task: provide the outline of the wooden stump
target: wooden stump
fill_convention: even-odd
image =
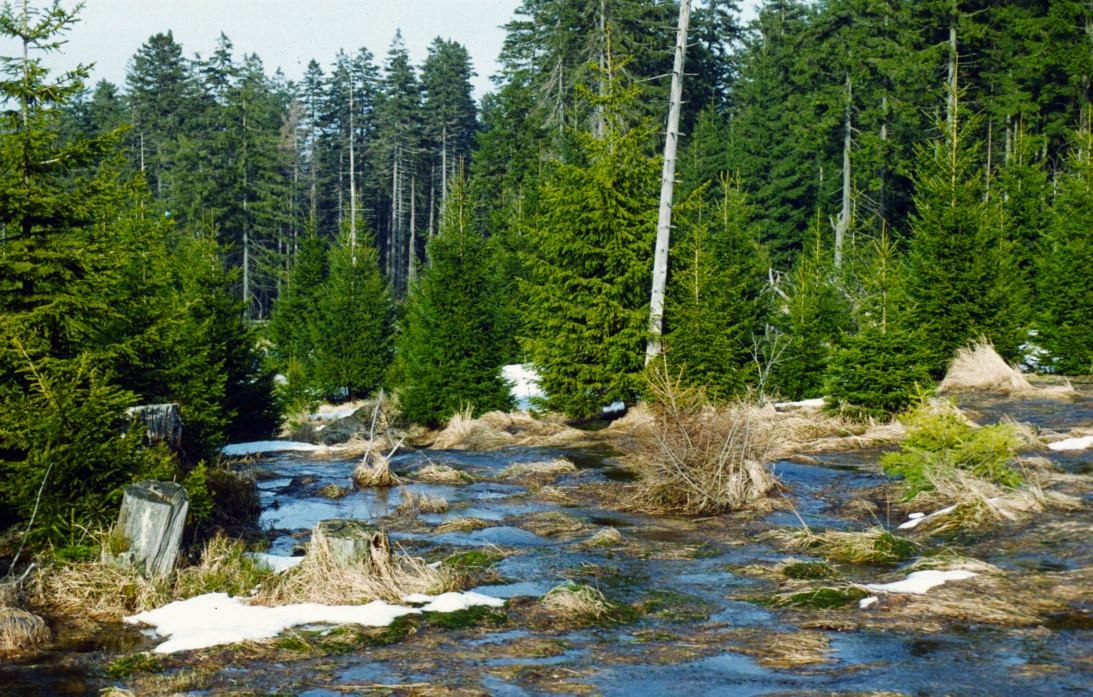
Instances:
[[[183,430],[183,426],[178,404],[174,403],[162,404],[140,405],[128,408],[127,413],[134,423],[143,425],[145,430],[144,442],[149,445],[159,442],[167,444],[171,449],[176,451],[180,449]]]
[[[163,577],[171,573],[177,560],[189,502],[186,490],[179,483],[148,481],[126,486],[112,544],[118,545],[113,549],[104,546],[102,555],[105,562],[138,567],[146,576]]]
[[[362,565],[380,572],[389,569],[391,554],[387,530],[376,528],[358,520],[330,519],[321,521],[317,524],[313,532],[313,542],[318,539],[324,542],[336,566],[343,567]]]

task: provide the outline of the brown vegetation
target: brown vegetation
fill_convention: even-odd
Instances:
[[[436,593],[451,590],[452,577],[441,568],[433,568],[420,559],[403,555],[392,555],[385,564],[345,564],[335,553],[322,531],[318,528],[313,534],[304,560],[295,567],[268,582],[254,598],[253,602],[265,605],[277,605],[302,602],[312,602],[336,605],[382,600],[400,603],[405,595],[417,593]]]
[[[430,463],[430,464],[418,470],[414,475],[415,480],[423,482],[451,484],[468,483],[474,481],[474,477],[468,473],[445,464]]]
[[[449,507],[448,501],[443,497],[419,492],[404,487],[401,491],[402,500],[396,510],[401,515],[412,515],[420,513],[445,513]]]
[[[361,488],[376,487],[391,487],[400,484],[401,480],[390,469],[389,458],[376,451],[368,451],[355,468],[352,475],[353,480],[357,487]]]
[[[776,490],[778,483],[766,466],[775,435],[769,421],[759,418],[760,409],[752,404],[741,402],[720,406],[711,406],[702,390],[684,387],[665,373],[652,378],[650,387],[656,402],[650,407],[653,418],[636,428],[633,443],[627,446],[627,460],[639,477],[633,501],[634,508],[654,513],[713,514],[753,506]]]
[[[436,434],[431,447],[438,449],[480,450],[485,451],[524,445],[564,445],[593,444],[603,441],[597,434],[572,428],[559,419],[551,418],[536,418],[522,412],[489,412],[473,419],[469,410],[452,416],[445,428]]]
[[[1069,397],[1074,395],[1075,391],[1069,383],[1047,387],[1034,387],[1020,370],[1009,364],[999,355],[990,341],[984,338],[958,350],[945,377],[939,385],[939,391],[944,392],[979,391],[997,392],[1012,396]]]
[[[51,639],[51,634],[43,619],[34,614],[24,610],[12,607],[0,606],[0,652],[16,652],[30,650],[47,642]]]
[[[515,463],[504,468],[498,475],[500,479],[522,482],[538,482],[551,481],[564,474],[576,472],[577,468],[569,459],[559,458],[548,461]]]

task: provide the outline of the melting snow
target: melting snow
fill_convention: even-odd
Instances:
[[[909,514],[909,520],[899,525],[898,529],[904,530],[908,529],[912,529],[916,527],[921,523],[947,514],[956,509],[955,504],[941,509],[927,515],[919,512]]]
[[[440,596],[420,596],[427,605],[419,609],[377,601],[362,605],[342,605],[334,606],[309,603],[271,607],[248,605],[244,600],[221,593],[214,593],[174,602],[157,609],[124,618],[126,623],[152,625],[157,634],[169,638],[153,650],[161,654],[204,648],[243,641],[273,638],[289,627],[311,624],[356,624],[373,627],[387,626],[398,617],[425,611],[449,612],[477,605],[501,606],[502,600],[472,592],[468,593],[446,593]]]
[[[516,401],[518,409],[527,410],[530,406],[532,399],[544,396],[543,392],[539,385],[540,376],[531,364],[513,364],[502,367],[503,377],[512,384],[511,394]]]
[[[292,557],[268,554],[269,553],[254,552],[247,555],[276,573],[282,573],[299,564],[305,558],[302,556],[296,556]]]
[[[471,591],[462,593],[456,592],[450,592],[435,596],[423,594],[414,594],[402,597],[405,602],[415,604],[425,604],[421,609],[422,611],[447,613],[466,609],[473,606],[480,606],[499,607],[505,605],[503,600]]]
[[[866,584],[865,588],[875,592],[903,593],[924,594],[933,588],[942,585],[948,581],[969,579],[978,574],[965,570],[924,570],[911,573],[906,579],[886,584]]]
[[[1070,438],[1049,444],[1048,448],[1054,451],[1063,451],[1084,450],[1093,447],[1093,435],[1089,436]]]
[[[242,456],[278,452],[294,451],[309,452],[321,450],[322,446],[304,442],[276,440],[238,443],[226,445],[221,449],[221,453],[228,456]]]
[[[870,596],[860,600],[859,605],[860,609],[866,609],[877,603],[880,599],[876,596]]]
[[[813,409],[824,407],[825,397],[816,398],[787,402],[776,402],[774,405],[776,410],[791,410],[808,408]]]

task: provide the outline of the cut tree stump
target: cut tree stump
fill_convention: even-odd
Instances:
[[[110,545],[103,546],[102,561],[125,566],[134,566],[150,577],[164,577],[171,573],[177,560],[189,503],[187,491],[181,485],[170,482],[146,481],[126,487],[117,524],[112,538],[120,549],[109,549]]]
[[[142,424],[145,429],[144,440],[145,444],[149,445],[159,442],[167,444],[172,450],[176,451],[180,450],[183,431],[183,426],[178,403],[173,403],[160,404],[140,405],[128,408],[127,414],[133,421]]]
[[[389,539],[386,530],[371,526],[362,521],[346,519],[329,519],[318,522],[313,532],[313,540],[320,539],[324,541],[337,567],[344,567],[362,565],[377,571],[383,571],[389,568],[391,555]]]

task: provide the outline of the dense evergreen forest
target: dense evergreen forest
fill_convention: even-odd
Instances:
[[[67,9],[4,5],[0,31],[29,50],[3,59],[0,191],[0,527],[30,522],[39,539],[62,539],[114,515],[122,486],[142,476],[203,482],[206,461],[230,438],[274,432],[283,415],[320,401],[395,391],[413,421],[436,426],[468,404],[478,412],[512,406],[499,366],[528,361],[538,368],[550,408],[580,418],[642,394],[663,142],[679,4],[664,0],[524,0],[509,23],[493,90],[476,104],[470,81],[476,69],[462,44],[438,37],[418,66],[397,34],[382,57],[363,47],[340,52],[331,66],[312,61],[299,82],[267,70],[258,55],[238,55],[223,34],[211,55],[191,57],[166,28],[135,50],[124,84],[85,85],[87,67],[51,75],[40,56],[81,25]],[[664,330],[664,358],[670,370],[722,400],[753,392],[795,398],[827,395],[831,407],[874,418],[899,412],[941,373],[956,347],[987,336],[1005,357],[1050,373],[1087,374],[1093,370],[1093,109],[1093,4],[1079,0],[819,0],[770,0],[742,27],[736,0],[698,0],[691,9]],[[124,434],[127,406],[179,402],[187,431],[181,455],[146,447]]]

